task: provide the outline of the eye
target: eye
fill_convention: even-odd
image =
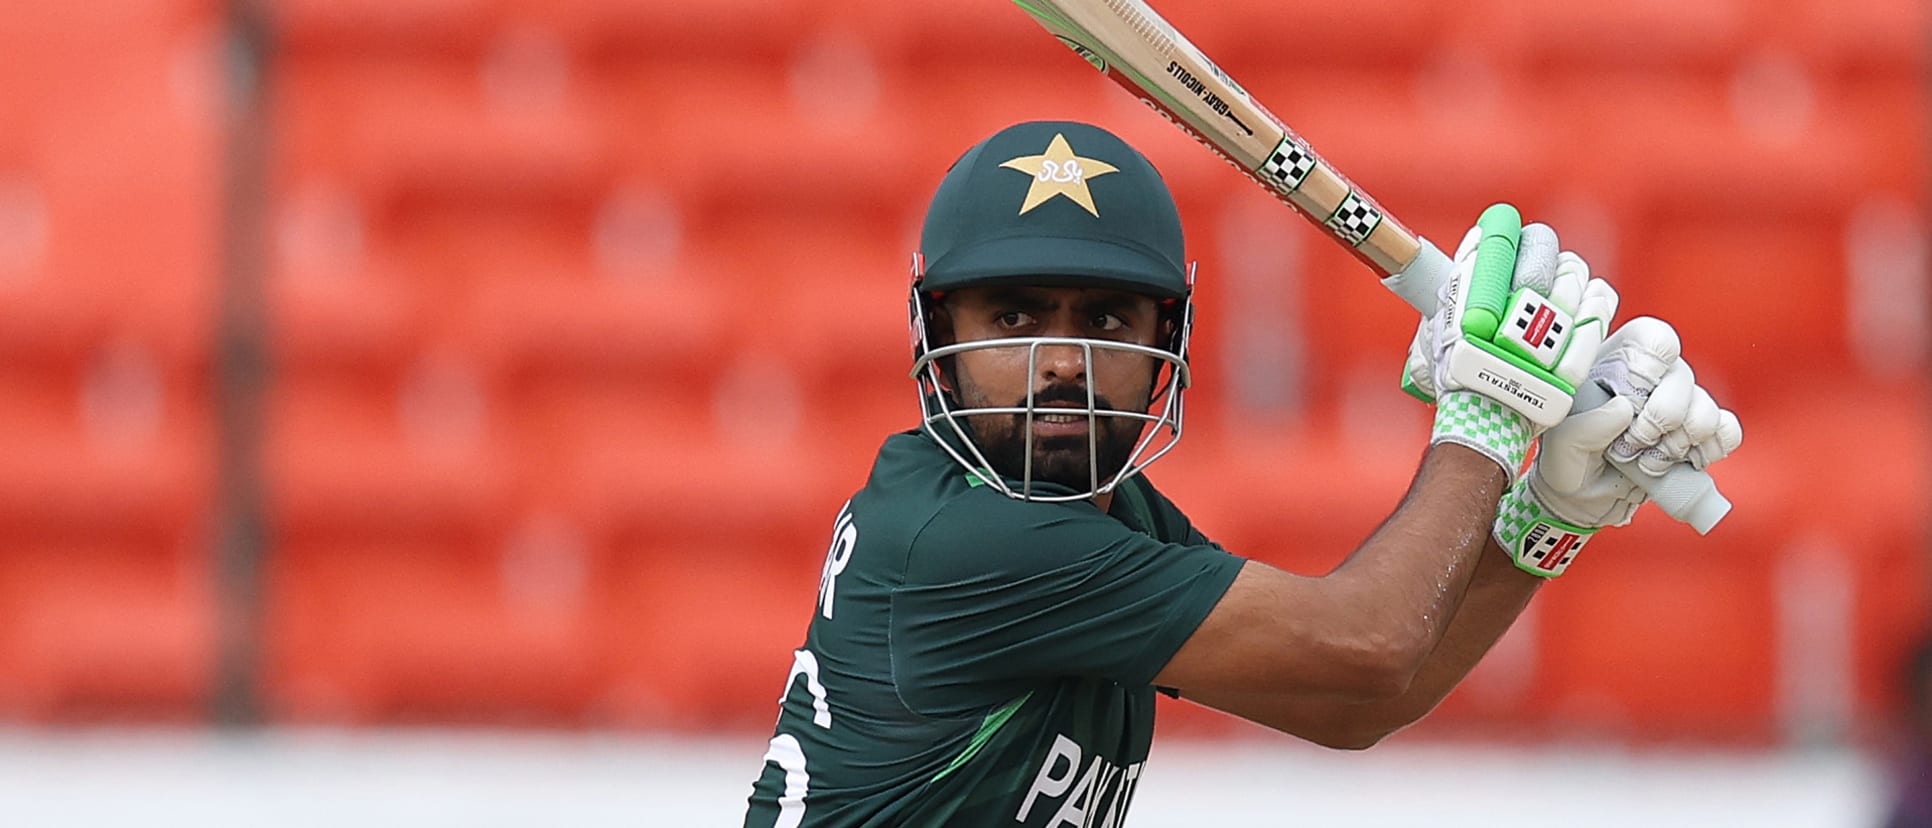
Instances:
[[[998,315],[995,319],[997,326],[1004,328],[1020,328],[1032,324],[1034,320],[1029,314],[1017,311],[1008,311]]]
[[[1111,332],[1119,330],[1125,327],[1125,321],[1118,316],[1110,313],[1104,313],[1096,315],[1091,321],[1094,327],[1104,332]]]

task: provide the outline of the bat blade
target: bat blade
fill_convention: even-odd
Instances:
[[[1045,28],[1106,75],[1323,230],[1384,277],[1402,273],[1417,261],[1427,243],[1354,185],[1142,0],[1013,0]]]

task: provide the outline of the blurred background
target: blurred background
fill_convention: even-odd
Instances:
[[[331,802],[377,824],[732,824],[764,750],[789,650],[801,640],[832,521],[886,434],[917,422],[904,321],[908,262],[925,202],[952,158],[1001,126],[1038,117],[1091,120],[1152,157],[1176,193],[1201,272],[1189,437],[1150,476],[1229,550],[1311,574],[1336,565],[1397,501],[1426,437],[1428,412],[1396,390],[1414,314],[1314,230],[1109,83],[1002,0],[841,4],[783,0],[15,0],[0,17],[0,761],[0,793],[31,824],[109,824],[166,817],[254,825],[287,803]],[[1435,786],[1414,807],[1523,805],[1520,776],[1544,780],[1538,802],[1587,801],[1574,820],[1774,824],[1875,824],[1911,751],[1900,677],[1928,619],[1928,80],[1932,11],[1922,0],[1480,0],[1458,3],[1167,0],[1159,10],[1392,212],[1446,246],[1495,199],[1551,224],[1623,292],[1625,310],[1674,320],[1700,379],[1745,422],[1746,447],[1716,472],[1737,510],[1706,539],[1648,509],[1542,595],[1498,650],[1430,720],[1364,757],[1320,754],[1186,703],[1166,708],[1144,819],[1251,813],[1410,824],[1387,785]],[[1288,778],[1246,783],[1258,766],[1289,768]],[[1630,796],[1605,794],[1605,766]]]

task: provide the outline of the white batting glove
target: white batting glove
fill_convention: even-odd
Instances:
[[[1625,323],[1607,339],[1589,376],[1615,395],[1609,402],[1589,411],[1575,413],[1543,435],[1535,465],[1500,501],[1493,535],[1521,569],[1548,578],[1563,573],[1589,539],[1602,528],[1626,525],[1649,495],[1610,463],[1607,458],[1638,459],[1640,470],[1660,476],[1677,462],[1690,462],[1699,469],[1724,458],[1741,444],[1742,430],[1734,413],[1720,409],[1705,390],[1696,386],[1690,366],[1681,359],[1681,340],[1673,328],[1661,320],[1645,316]]]
[[[1483,227],[1471,229],[1459,245],[1451,275],[1441,289],[1439,311],[1419,326],[1405,366],[1404,390],[1438,405],[1432,442],[1457,442],[1492,458],[1514,478],[1535,435],[1567,415],[1575,385],[1584,379],[1616,309],[1617,295],[1606,282],[1590,278],[1588,265],[1576,254],[1561,250],[1554,231],[1544,224],[1522,227],[1501,326],[1490,341],[1467,337],[1463,324]]]

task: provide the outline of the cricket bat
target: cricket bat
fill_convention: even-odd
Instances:
[[[1379,275],[1384,285],[1425,316],[1435,313],[1437,288],[1452,264],[1441,250],[1406,226],[1313,150],[1309,144],[1264,107],[1143,0],[1013,0],[1049,32],[1106,75],[1319,228]],[[1620,466],[1668,514],[1707,534],[1732,508],[1706,472],[1681,463],[1660,479]],[[1584,411],[1608,401],[1609,393],[1591,381],[1578,387],[1573,408]]]

